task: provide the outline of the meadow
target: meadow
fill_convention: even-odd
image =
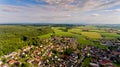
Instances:
[[[79,29],[78,28],[76,29],[76,28],[69,29],[67,32],[64,32],[64,31],[60,30],[60,28],[57,28],[57,27],[54,28],[53,29],[55,33],[55,36],[67,36],[67,37],[73,37],[76,38],[79,44],[81,44],[81,46],[85,46],[85,45],[93,45],[101,48],[105,48],[104,46],[100,45],[100,43],[99,42],[93,42],[94,40],[96,40],[96,39],[101,39],[102,38],[101,35],[98,33],[97,32],[94,32],[94,33],[93,32],[92,33],[91,32],[87,32],[88,34],[86,34],[87,36],[89,36],[90,38],[87,38],[84,33],[84,35],[81,35],[82,34],[82,30],[81,29]],[[73,31],[71,32],[71,30]],[[96,34],[94,35],[94,34]],[[74,29],[75,29],[75,30]],[[77,30],[77,31],[76,31]],[[90,34],[89,33],[90,33]],[[92,35],[92,36],[91,36]],[[96,35],[96,36],[95,36]]]
[[[88,37],[89,38],[93,38],[98,39],[103,38],[100,36],[102,35],[96,32],[81,32],[82,35]]]

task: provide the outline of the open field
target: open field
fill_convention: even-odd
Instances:
[[[101,33],[105,33],[107,31],[101,30],[90,30],[90,32],[96,32]]]
[[[77,27],[69,29],[68,28],[68,32],[65,32],[60,29],[65,29],[65,27],[55,27],[51,28],[54,30],[56,36],[64,36],[73,37],[77,38],[77,41],[81,44],[95,45],[97,43],[92,42],[92,40],[101,39],[103,35],[104,35],[106,39],[111,38],[111,39],[115,39],[115,38],[120,36],[120,35],[113,33],[115,34],[111,33],[107,33],[106,31],[102,30],[96,30],[95,31],[96,27],[90,27],[92,26],[89,27],[88,25],[89,29],[92,29],[90,31],[86,32],[82,31],[81,28],[86,28],[84,27]],[[48,37],[49,39],[51,34],[47,34],[40,37],[43,38],[47,38]],[[101,44],[97,45],[98,46]],[[86,38],[87,36],[87,40]],[[92,31],[94,32],[91,32]]]
[[[101,35],[108,39],[110,39],[119,38],[120,36],[119,34],[113,33],[101,33]]]
[[[91,33],[91,35],[88,35],[92,37],[90,38],[91,40],[88,39],[86,39],[86,36],[83,35],[80,35],[81,32],[79,34],[78,31],[76,31],[76,33],[71,32],[71,29],[68,32],[63,32],[62,30],[59,29],[59,28],[53,28],[54,31],[56,36],[67,36],[67,37],[73,37],[77,39],[78,43],[80,43],[82,45],[83,44],[83,45],[93,45],[101,48],[106,48],[98,43],[92,42],[91,40],[96,40],[96,39],[100,39],[101,37],[99,33],[96,33],[94,32],[94,33],[93,32],[92,33],[90,32],[89,33]],[[96,34],[97,36],[99,36],[99,37],[96,37],[94,36],[94,33]],[[74,28],[72,29],[72,31],[74,31]],[[79,29],[75,29],[75,30],[79,30]],[[92,35],[92,36],[91,35]],[[94,36],[94,37],[93,36]]]
[[[89,38],[93,38],[98,39],[102,38],[100,34],[96,32],[81,32],[81,34]]]
[[[79,34],[81,34],[82,30],[81,29],[73,28],[71,29],[69,29],[68,32]]]

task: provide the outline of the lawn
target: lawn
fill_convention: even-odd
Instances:
[[[85,36],[89,38],[98,39],[102,38],[100,34],[96,32],[81,32],[82,35]]]

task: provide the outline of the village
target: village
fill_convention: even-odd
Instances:
[[[50,38],[43,40],[43,42],[38,46],[27,46],[24,48],[15,52],[13,52],[7,55],[0,57],[0,67],[86,67],[84,66],[91,67],[115,67],[114,63],[115,64],[118,64],[118,67],[120,67],[120,44],[111,41],[101,42],[106,44],[103,44],[108,47],[104,49],[103,49],[93,46],[89,45],[85,45],[84,47],[79,48],[80,46],[80,44],[78,44],[75,38],[69,37],[52,37],[54,38]],[[85,60],[88,59],[87,61]]]

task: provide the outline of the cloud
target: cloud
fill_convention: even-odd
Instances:
[[[115,9],[105,10],[100,11],[101,13],[110,14],[116,14],[120,13],[120,8]]]
[[[117,9],[114,11],[119,12],[120,12],[120,9]]]
[[[84,10],[86,11],[87,9],[87,11],[90,10],[101,9],[106,8],[116,5],[118,5],[120,2],[120,0],[37,0],[35,1],[39,2],[43,1],[47,3],[51,6],[54,6],[58,8],[59,9],[63,8],[69,10],[82,10],[80,11]]]
[[[38,3],[40,2],[44,2],[48,4],[31,4],[27,3],[26,6],[20,5],[9,5],[3,4],[5,5],[0,5],[0,22],[55,22],[53,23],[62,22],[73,22],[73,23],[75,22],[80,23],[78,22],[95,23],[100,22],[102,23],[109,22],[111,23],[116,21],[120,21],[117,17],[119,17],[120,19],[120,15],[118,14],[120,11],[119,7],[118,9],[104,10],[103,9],[110,7],[112,7],[116,5],[120,4],[120,1],[118,0],[32,0],[30,1],[34,1]],[[90,12],[89,11],[93,13],[88,13],[86,12]],[[97,11],[99,12],[95,12],[95,10]],[[116,16],[115,13],[112,12],[116,12]],[[18,0],[20,1],[22,0]]]
[[[25,10],[27,8],[25,7],[19,6],[7,5],[0,5],[1,10],[0,8],[0,10],[4,12],[21,12]]]
[[[96,17],[101,15],[99,14],[93,14],[90,16],[95,16]]]

